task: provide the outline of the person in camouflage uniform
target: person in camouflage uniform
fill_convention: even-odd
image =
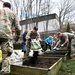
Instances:
[[[11,9],[11,4],[7,2],[5,2],[3,3],[3,7],[4,8],[0,9],[0,44],[3,55],[2,53],[3,56],[2,56],[4,60],[3,59],[2,66],[2,71],[6,72],[7,71],[9,74],[10,72],[10,68],[7,68],[11,65],[9,64],[8,66],[9,61],[7,61],[8,59],[8,55],[10,58],[10,54],[11,55],[13,51],[13,47],[12,43],[13,37],[12,32],[12,28],[14,25],[16,32],[16,37],[17,39],[16,40],[18,41],[20,34],[21,29],[17,16]],[[6,70],[6,69],[7,69],[8,70]]]
[[[28,56],[30,51],[31,43],[31,39],[36,39],[40,38],[40,35],[38,31],[37,33],[38,29],[37,27],[34,27],[33,30],[32,30],[28,32],[26,37],[27,41],[27,47],[25,48],[27,48],[25,56]]]
[[[72,43],[71,46],[73,56],[75,56],[75,38],[74,38],[71,43]],[[69,29],[71,30],[69,31],[75,35],[75,31],[73,29]]]
[[[61,47],[67,46],[67,50],[69,51],[68,54],[68,58],[70,58],[71,52],[71,42],[73,38],[74,40],[75,37],[73,33],[64,32],[64,33],[59,32],[58,35],[59,40],[58,41],[53,49],[57,49],[55,48],[60,44]]]

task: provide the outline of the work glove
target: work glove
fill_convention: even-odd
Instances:
[[[49,44],[47,43],[46,43],[47,45]]]
[[[55,50],[57,47],[56,46],[52,49]]]
[[[63,45],[65,44],[61,44],[61,47],[65,46]]]
[[[47,45],[49,43],[45,41]]]
[[[40,38],[37,39],[40,41],[42,41],[42,39]]]

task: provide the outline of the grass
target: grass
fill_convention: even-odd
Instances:
[[[75,75],[75,57],[71,59],[66,61],[67,62],[63,62],[61,67],[57,75]],[[72,59],[73,59],[73,60],[72,61]]]

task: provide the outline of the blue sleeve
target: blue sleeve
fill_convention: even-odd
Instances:
[[[48,38],[47,39],[46,37],[45,42],[48,43]]]
[[[52,41],[49,37],[48,42],[48,44],[52,44]]]
[[[53,40],[49,38],[48,37],[45,41],[46,43],[51,44],[53,43]]]

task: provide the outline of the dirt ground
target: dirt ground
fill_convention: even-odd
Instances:
[[[40,59],[34,60],[34,58],[30,58],[29,60],[25,60],[23,63],[23,65],[35,67],[44,68],[48,68],[54,64],[57,60],[53,60],[45,59],[47,60],[43,59]]]

